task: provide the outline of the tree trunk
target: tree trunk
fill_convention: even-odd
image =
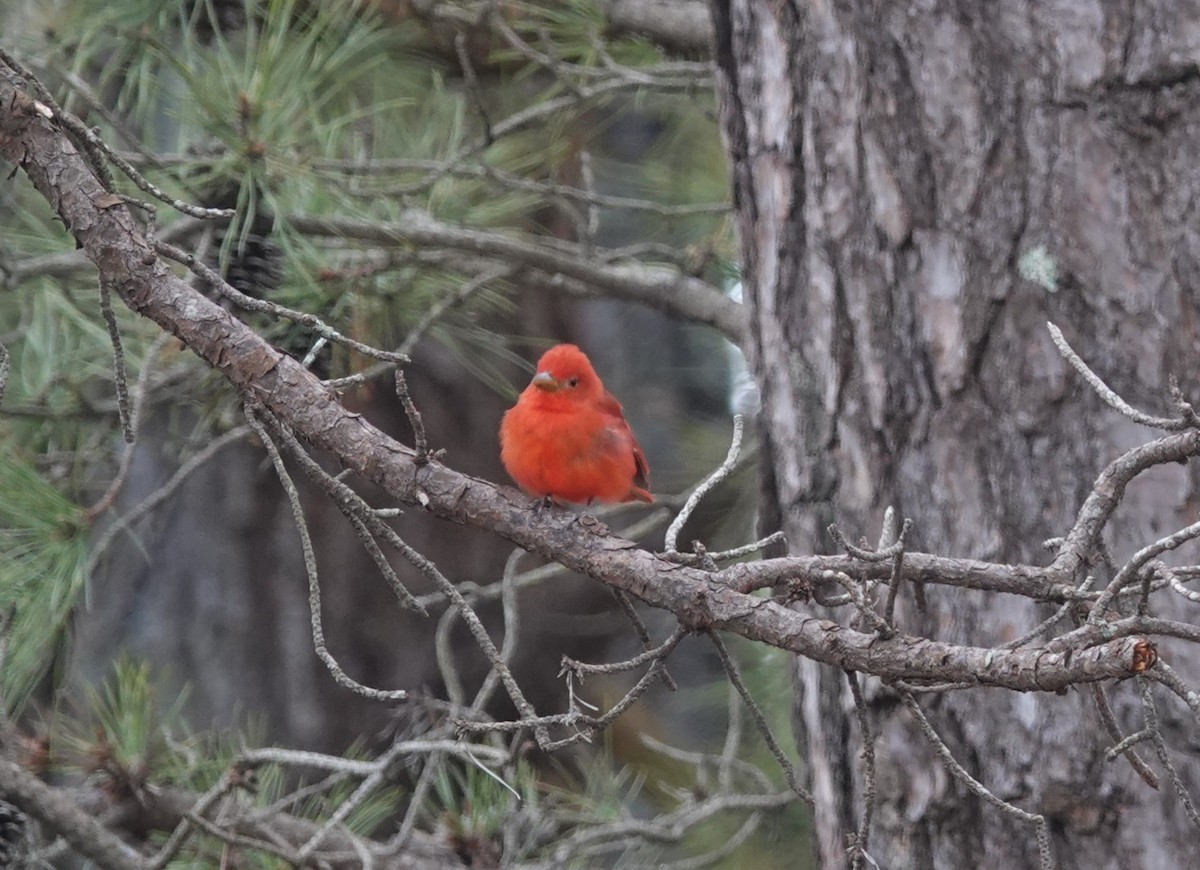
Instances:
[[[747,354],[762,391],[766,497],[795,554],[831,548],[824,528],[835,520],[851,538],[878,536],[886,505],[915,521],[909,544],[922,551],[1008,561],[1049,561],[1041,542],[1066,531],[1098,472],[1120,452],[1153,436],[1105,407],[1056,352],[1044,323],[1052,320],[1100,375],[1131,403],[1168,414],[1167,376],[1178,375],[1185,395],[1196,397],[1197,321],[1200,82],[1197,2],[939,2],[892,4],[853,0],[798,4],[713,0],[723,128],[730,152],[751,339]],[[1057,867],[1188,867],[1197,838],[1167,778],[1155,793],[1123,761],[1105,762],[1106,737],[1089,691],[1063,697],[979,690],[921,697],[922,706],[956,758],[995,795],[1048,818]],[[868,851],[881,867],[1036,867],[1034,828],[975,798],[943,767],[892,690],[867,683],[879,764],[879,797]],[[801,659],[796,668],[797,739],[816,799],[817,850],[821,867],[841,866],[863,807],[858,735],[845,675]],[[988,646],[1016,637],[1053,611],[1026,600],[940,588],[918,609],[905,588],[898,617],[905,631]],[[1133,486],[1106,543],[1117,561],[1197,516],[1195,467],[1156,471]],[[1025,253],[1042,246],[1059,264],[1055,289],[1020,278],[1017,265]],[[1126,732],[1142,728],[1135,687],[1107,689]],[[1164,696],[1159,704],[1169,745],[1180,735],[1181,706]],[[1176,666],[1196,665],[1193,653],[1182,644],[1159,649]],[[1175,754],[1183,780],[1195,786],[1198,766]],[[1196,604],[1179,604],[1178,615],[1196,619]]]

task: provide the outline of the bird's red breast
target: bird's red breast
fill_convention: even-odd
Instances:
[[[534,378],[504,417],[500,429],[501,459],[512,479],[532,496],[548,496],[574,503],[601,502],[654,501],[648,490],[648,467],[643,453],[623,415],[621,405],[604,387],[586,355],[574,345],[562,344],[549,349],[539,360]]]

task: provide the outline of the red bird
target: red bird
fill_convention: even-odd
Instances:
[[[546,351],[537,364],[537,373],[502,420],[499,434],[502,462],[513,480],[529,494],[573,503],[602,502],[654,501],[648,490],[648,467],[642,451],[622,413],[621,405],[604,387],[586,355],[575,345],[561,344]]]

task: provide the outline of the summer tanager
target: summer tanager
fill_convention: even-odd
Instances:
[[[622,413],[621,405],[604,387],[586,355],[575,345],[561,344],[546,351],[537,364],[537,372],[512,409],[505,413],[500,430],[501,460],[515,482],[529,494],[573,503],[602,502],[654,501],[648,490],[648,467],[642,451]]]

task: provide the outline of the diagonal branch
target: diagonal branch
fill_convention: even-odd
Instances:
[[[533,512],[528,499],[432,461],[418,466],[414,453],[339,404],[334,394],[300,364],[274,348],[241,322],[170,272],[124,205],[111,205],[96,174],[53,121],[40,114],[17,74],[0,68],[0,156],[20,165],[40,192],[60,214],[100,273],[100,280],[134,310],[159,324],[217,369],[241,391],[267,407],[301,437],[402,502],[420,505],[442,519],[482,528],[657,607],[671,610],[685,626],[722,629],[842,668],[906,681],[966,681],[1027,691],[1053,691],[1078,683],[1135,673],[1139,638],[1120,638],[1083,649],[1000,651],[950,644],[903,635],[881,639],[740,591],[729,583],[755,566],[738,566],[740,574],[712,573],[672,563],[561,511]],[[921,564],[915,553],[905,557],[905,576]],[[420,245],[424,240],[417,234],[401,241]],[[664,291],[674,287],[678,275],[662,283]],[[1183,433],[1172,438],[1200,438],[1200,433]]]

